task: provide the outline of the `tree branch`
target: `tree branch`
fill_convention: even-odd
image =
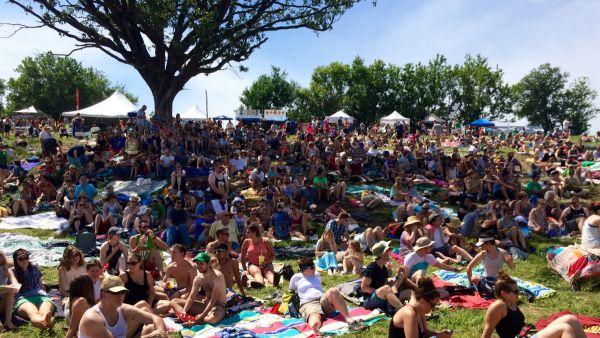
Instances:
[[[10,38],[16,34],[20,31],[24,29],[33,29],[46,27],[42,24],[38,25],[33,25],[33,26],[15,23],[1,22],[0,23],[0,27],[3,26],[10,26],[15,27],[15,30],[5,36],[0,36],[0,38]]]

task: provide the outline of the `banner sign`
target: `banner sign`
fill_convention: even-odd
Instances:
[[[287,113],[283,110],[264,110],[264,120],[269,121],[286,121],[287,119]]]
[[[238,120],[248,118],[258,119],[262,119],[262,115],[260,110],[254,109],[250,109],[252,110],[247,110],[237,111],[236,114],[236,119]]]

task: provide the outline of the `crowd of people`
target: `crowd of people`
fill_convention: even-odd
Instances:
[[[166,335],[162,316],[178,313],[190,314],[183,326],[220,322],[227,314],[227,295],[235,284],[240,295],[251,295],[250,289],[279,286],[281,275],[273,266],[278,258],[272,243],[284,240],[316,241],[315,258],[301,258],[298,263],[299,272],[291,277],[289,288],[299,294],[299,313],[317,333],[325,317],[337,311],[354,331],[366,327],[351,316],[338,288],[324,290],[317,267],[331,274],[353,274],[361,277],[360,291],[366,309],[379,309],[391,315],[389,337],[451,337],[452,330],[428,331],[425,317],[448,292],[435,288],[428,274],[429,266],[456,272],[466,269],[469,280],[484,297],[497,299],[486,313],[484,337],[489,337],[495,329],[501,338],[514,337],[524,325],[514,281],[505,272],[504,265],[514,269],[513,251],[527,254],[534,249],[527,240],[529,233],[552,237],[567,235],[580,236],[582,248],[600,250],[600,203],[582,204],[596,178],[584,163],[600,160],[600,149],[586,149],[584,136],[574,144],[565,130],[547,134],[518,132],[490,135],[480,130],[449,130],[437,122],[428,132],[399,123],[383,132],[378,126],[354,125],[340,119],[337,123],[318,121],[302,126],[292,137],[289,125],[198,122],[147,120],[144,106],[134,118],[99,130],[92,141],[82,140],[67,148],[65,135],[53,132],[59,125],[40,124],[41,163],[29,172],[5,140],[12,134],[5,127],[0,149],[4,154],[4,163],[0,162],[0,193],[12,196],[3,213],[18,217],[49,209],[69,221],[69,234],[93,233],[104,241],[99,250],[99,259],[85,259],[83,252],[72,245],[66,248],[58,269],[59,287],[69,324],[67,337]],[[14,329],[10,318],[14,311],[41,329],[52,327],[54,306],[47,296],[40,269],[29,262],[28,250],[15,250],[12,262],[0,255],[1,310],[6,316],[2,329]],[[165,189],[153,194],[129,194],[126,198],[115,191],[114,180],[165,180]],[[355,211],[362,208],[368,214],[388,202],[396,206],[392,223],[359,227]],[[569,316],[539,332],[537,337],[581,337],[581,326]],[[419,187],[422,183],[447,188],[447,196],[440,199],[458,210],[455,216],[449,215]],[[367,188],[357,200],[346,193],[350,185],[376,182],[382,186],[392,186],[388,195]],[[390,261],[391,245],[385,238],[396,238],[404,264],[395,269]],[[484,265],[485,276],[473,276],[472,271],[480,263]],[[84,120],[77,115],[72,132],[77,133]],[[326,228],[320,233],[309,221],[323,222]],[[532,162],[519,162],[515,153],[532,157]],[[502,146],[516,149],[504,156]],[[352,206],[348,213],[341,204]]]

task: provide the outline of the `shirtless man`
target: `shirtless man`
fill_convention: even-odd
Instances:
[[[217,230],[216,235],[216,240],[208,244],[206,248],[206,252],[211,256],[216,257],[216,249],[219,244],[223,244],[227,245],[228,249],[229,256],[233,258],[239,257],[239,252],[232,250],[232,243],[229,239],[229,229],[226,227],[222,227]]]
[[[232,289],[234,280],[235,280],[241,295],[246,296],[244,286],[241,279],[239,269],[239,265],[238,261],[230,257],[229,253],[229,249],[226,243],[219,243],[215,249],[215,255],[217,259],[217,263],[215,268],[223,273],[225,280],[226,287],[229,289]]]
[[[128,291],[119,277],[115,276],[106,276],[101,285],[101,294],[99,303],[86,311],[80,321],[79,328],[78,337],[83,338],[95,338],[126,337],[146,336],[156,338],[165,338],[169,337],[163,320],[158,316],[127,304],[123,304],[125,295]]]
[[[189,292],[197,273],[197,269],[192,263],[185,259],[185,256],[187,251],[186,247],[180,244],[175,244],[169,249],[171,256],[172,262],[168,265],[163,279],[163,283],[166,283],[169,278],[174,278],[177,286],[174,293],[167,292],[170,298],[170,299],[181,298],[185,299],[189,296]]]
[[[200,324],[215,324],[224,318],[226,314],[226,303],[227,303],[225,279],[223,275],[220,271],[214,269],[209,265],[211,258],[207,253],[201,252],[194,258],[194,262],[196,262],[199,273],[194,279],[189,299],[172,299],[171,305],[175,313],[185,313],[196,316],[196,320],[184,322],[184,327],[190,327]],[[203,291],[204,297],[199,300],[199,290]]]

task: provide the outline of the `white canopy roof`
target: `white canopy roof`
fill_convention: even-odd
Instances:
[[[193,121],[204,120],[206,119],[205,114],[197,105],[194,105],[184,112],[179,114],[182,121]]]
[[[78,113],[83,117],[108,118],[128,118],[127,112],[137,111],[136,106],[123,94],[117,90],[108,98],[92,106],[79,110],[80,111],[63,112],[62,116],[70,117],[74,116]]]
[[[445,122],[445,120],[434,114],[430,114],[425,120],[425,121],[436,122]]]
[[[395,124],[395,123],[400,121],[409,123],[411,119],[404,117],[396,111],[393,112],[387,116],[381,118],[380,120],[380,124]]]
[[[326,117],[326,120],[329,122],[335,123],[339,120],[348,120],[352,123],[354,120],[354,118],[347,114],[342,110],[339,111],[330,116]]]
[[[37,110],[34,106],[32,106],[19,110],[13,112],[16,114],[38,114],[43,112]]]

